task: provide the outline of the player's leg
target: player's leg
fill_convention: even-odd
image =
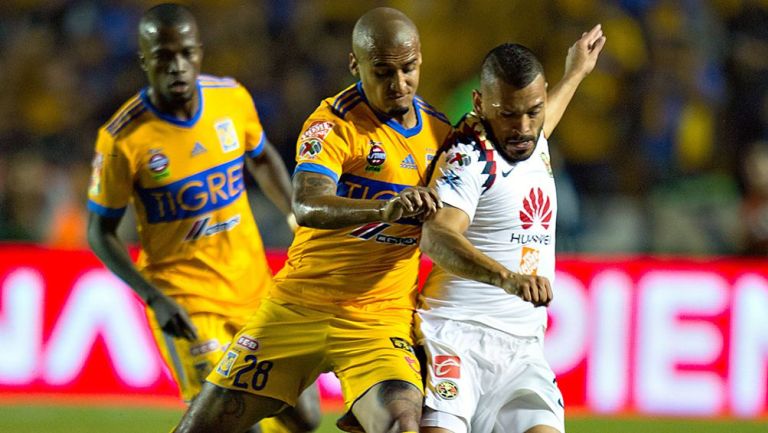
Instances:
[[[380,317],[371,312],[365,312],[365,319],[350,320],[336,317],[332,323],[332,333],[328,340],[330,357],[336,373],[340,380],[348,413],[336,425],[346,431],[363,431],[370,433],[418,431],[423,397],[420,365],[412,347],[411,327],[412,311],[402,311],[402,317],[392,317],[391,311],[388,316]]]
[[[525,368],[516,374],[507,387],[514,397],[505,403],[497,413],[494,431],[502,432],[513,431],[532,433],[565,433],[563,398],[555,380],[555,376],[544,357],[542,344],[540,340],[531,338],[525,339],[520,338],[518,344],[514,360],[510,361],[510,366],[521,365]]]
[[[228,389],[209,383],[205,383],[200,393],[190,406],[174,432],[179,433],[205,433],[214,431],[224,433],[230,432],[234,433],[246,431],[263,418],[276,414],[285,407],[285,402],[269,397],[254,395],[247,392]]]
[[[418,431],[423,396],[422,391],[411,383],[398,380],[390,380],[375,385],[356,401],[352,408],[352,412],[365,431],[369,433],[390,432],[394,433],[401,432],[414,432]]]
[[[322,416],[320,409],[320,399],[317,386],[314,384],[302,392],[299,397],[295,407],[287,407],[274,418],[291,433],[302,433],[314,431],[319,427]],[[268,433],[269,428],[265,427],[263,433]]]

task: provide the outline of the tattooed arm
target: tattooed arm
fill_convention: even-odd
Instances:
[[[345,198],[336,195],[337,185],[329,176],[310,172],[298,172],[294,177],[292,203],[298,224],[302,226],[324,229],[333,229],[379,221],[392,222],[404,217],[421,216],[428,218],[443,206],[433,189],[422,187],[407,188],[397,195],[387,200],[373,200]]]

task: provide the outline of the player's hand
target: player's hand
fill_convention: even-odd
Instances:
[[[606,39],[602,31],[601,25],[599,23],[588,32],[583,33],[580,39],[578,40],[569,48],[566,60],[565,75],[575,74],[582,78],[591,73],[595,66],[599,55],[605,45]]]
[[[198,338],[196,329],[187,313],[181,306],[168,296],[162,294],[147,301],[147,304],[154,312],[157,322],[165,333],[178,338],[184,338],[190,341],[194,341]]]
[[[393,222],[399,220],[400,218],[417,216],[424,221],[436,213],[438,209],[443,207],[443,204],[435,190],[427,187],[410,187],[405,189],[399,194],[388,200],[380,211],[382,221],[387,222]]]
[[[502,279],[501,286],[507,293],[518,296],[525,301],[533,303],[536,306],[548,306],[554,296],[548,278],[540,276],[512,273],[507,277]]]

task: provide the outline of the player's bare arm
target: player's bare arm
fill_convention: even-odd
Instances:
[[[552,300],[552,291],[548,280],[543,277],[513,273],[501,264],[479,251],[463,234],[469,226],[470,222],[469,216],[463,211],[451,206],[446,206],[436,212],[433,218],[425,222],[423,226],[420,248],[426,254],[436,263],[450,272],[461,277],[471,279],[500,287],[506,291],[536,305],[546,305]]]
[[[330,177],[322,174],[307,172],[297,172],[293,180],[293,210],[299,225],[323,229],[334,229],[377,221],[392,222],[404,217],[419,216],[429,219],[442,205],[434,190],[424,187],[415,187],[407,188],[394,197],[386,201],[380,200],[350,199],[336,195],[337,185]]]
[[[568,50],[563,78],[549,90],[547,98],[546,116],[543,130],[545,137],[549,137],[561,119],[567,107],[581,82],[594,68],[600,53],[605,45],[606,37],[602,31],[601,25],[598,24],[588,32],[583,33],[580,39],[575,42]]]
[[[263,151],[255,158],[250,158],[246,160],[246,164],[249,171],[256,180],[264,193],[285,215],[289,215],[291,211],[291,185],[290,176],[281,157],[275,148],[269,141],[265,141]]]
[[[185,310],[169,297],[164,294],[141,275],[133,263],[123,243],[117,235],[116,230],[122,218],[106,218],[91,211],[88,222],[88,241],[93,251],[106,267],[125,282],[154,312],[159,324],[164,331],[171,335],[192,341],[197,339],[196,330]]]

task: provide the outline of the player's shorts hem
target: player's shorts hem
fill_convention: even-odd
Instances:
[[[209,378],[205,381],[222,389],[223,389],[245,393],[259,397],[271,398],[272,399],[277,400],[291,407],[296,407],[298,399],[298,397],[291,399],[285,396],[279,396],[268,392],[256,391],[249,388],[243,388],[228,386],[225,384],[214,381]]]
[[[440,411],[425,405],[420,425],[422,427],[437,427],[450,430],[454,433],[467,433],[469,429],[465,419],[457,415],[451,413]]]
[[[379,384],[390,381],[396,381],[405,382],[414,386],[420,393],[424,394],[424,390],[422,384],[409,380],[399,377],[395,378],[381,379],[369,386],[361,393],[355,398],[351,399],[351,404],[347,405],[345,400],[345,411],[351,411],[353,406],[374,387]]]

